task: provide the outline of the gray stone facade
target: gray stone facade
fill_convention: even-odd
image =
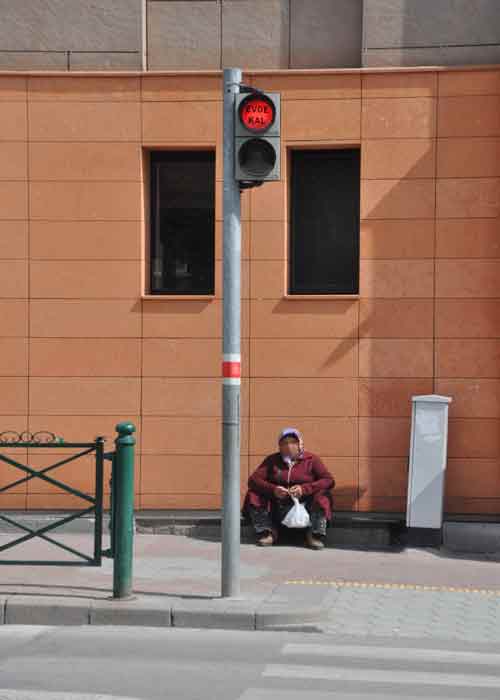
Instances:
[[[15,0],[0,0],[0,70],[134,70],[145,68],[152,70],[204,70],[236,65],[246,68],[325,68],[371,66],[479,64],[500,62],[500,0]]]
[[[500,0],[364,0],[364,21],[363,66],[386,66],[487,64],[500,62]]]

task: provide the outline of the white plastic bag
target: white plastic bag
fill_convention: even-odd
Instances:
[[[307,528],[310,524],[310,519],[309,514],[303,504],[301,504],[297,498],[293,497],[294,504],[282,521],[282,524],[289,528]]]

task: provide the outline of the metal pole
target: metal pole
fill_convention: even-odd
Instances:
[[[114,507],[115,519],[113,525],[114,555],[113,578],[113,597],[118,599],[130,597],[132,589],[133,542],[134,530],[134,448],[136,441],[133,435],[135,427],[131,422],[121,422],[116,427],[119,436],[115,439],[116,449],[115,459],[113,463],[114,471],[113,475]]]
[[[223,151],[224,155],[223,180],[223,215],[224,219],[223,234],[223,390],[222,394],[223,410],[222,443],[223,463],[222,558],[221,593],[223,597],[239,596],[240,590],[240,375],[241,251],[241,222],[239,185],[234,177],[234,103],[242,76],[241,69],[224,69],[223,102]]]

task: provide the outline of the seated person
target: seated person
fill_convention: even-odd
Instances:
[[[279,436],[279,451],[268,456],[249,478],[249,488],[244,505],[243,510],[250,520],[258,537],[257,544],[261,546],[270,546],[277,542],[279,525],[293,504],[292,496],[298,498],[306,508],[310,515],[311,527],[306,530],[306,541],[308,546],[315,550],[323,549],[327,526],[332,517],[332,500],[331,491],[335,483],[333,478],[319,458],[312,453],[304,451],[302,434],[294,428],[286,428]]]

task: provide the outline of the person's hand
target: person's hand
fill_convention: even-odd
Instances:
[[[291,496],[297,498],[301,498],[303,494],[302,487],[299,485],[295,485],[290,488],[289,492]]]
[[[278,486],[274,489],[273,494],[277,499],[282,500],[288,497],[289,493],[287,489],[281,486]]]

